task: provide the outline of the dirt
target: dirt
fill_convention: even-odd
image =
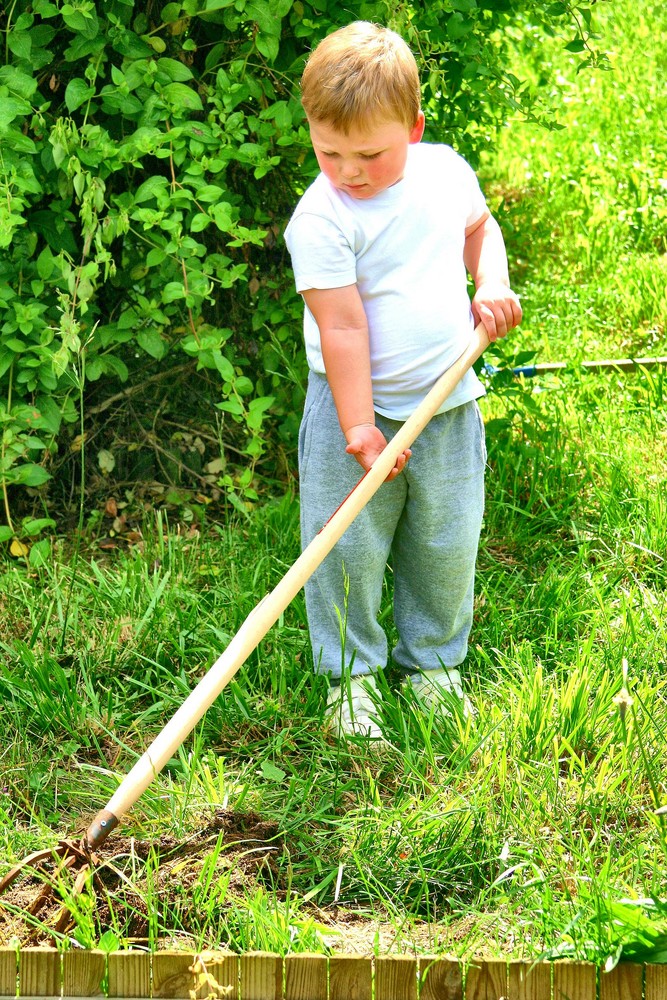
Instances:
[[[124,945],[193,949],[215,922],[202,915],[202,901],[209,907],[216,879],[222,887],[217,905],[221,924],[234,902],[241,904],[261,886],[281,897],[279,857],[288,848],[277,825],[252,812],[239,813],[220,809],[198,830],[183,841],[167,835],[153,841],[136,839],[116,830],[96,853],[80,893],[71,892],[83,865],[78,863],[59,875],[56,857],[22,873],[0,896],[0,945],[25,946],[51,945],[70,937],[83,946],[94,946],[106,931],[114,931]],[[478,949],[482,939],[484,953],[509,954],[516,946],[495,918],[483,921],[408,922],[402,927],[384,916],[333,905],[323,908],[313,904],[299,915],[311,915],[330,950],[361,955],[415,953],[459,954]],[[224,939],[206,945],[220,948],[229,944]],[[209,888],[200,895],[198,890],[205,882]]]
[[[68,870],[59,869],[59,858],[52,856],[34,867],[27,867],[0,896],[0,942],[27,945],[53,944],[59,935],[69,936],[77,926],[98,937],[108,929],[121,929],[123,939],[139,942],[146,941],[151,933],[151,920],[177,912],[183,931],[196,921],[197,913],[188,914],[188,901],[206,866],[216,876],[226,873],[230,897],[238,897],[260,881],[267,881],[275,867],[275,857],[284,847],[277,826],[255,814],[219,810],[205,826],[183,841],[166,834],[154,841],[142,840],[115,831],[103,846],[95,852],[81,892],[72,892],[76,879],[86,866],[79,860]]]

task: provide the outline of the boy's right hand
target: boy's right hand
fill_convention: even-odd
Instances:
[[[369,471],[375,461],[387,445],[387,441],[381,431],[372,423],[355,425],[345,432],[347,443],[346,452],[354,456],[365,472]],[[387,477],[386,482],[393,480],[400,474],[411,455],[411,450],[407,449],[397,456],[394,467]]]

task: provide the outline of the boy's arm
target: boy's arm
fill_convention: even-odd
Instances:
[[[522,312],[518,296],[510,288],[506,251],[501,231],[495,219],[488,213],[465,232],[464,263],[474,282],[476,290],[472,303],[473,316],[476,323],[482,321],[492,342],[504,336],[521,322]]]
[[[304,290],[302,295],[319,328],[322,352],[327,379],[334,399],[340,425],[347,442],[346,451],[354,456],[364,470],[368,471],[387,443],[381,431],[376,427],[372,393],[368,328],[362,301],[356,284],[340,288]],[[388,480],[395,478],[402,470],[411,452],[407,451],[399,456]]]

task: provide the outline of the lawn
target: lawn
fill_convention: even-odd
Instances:
[[[619,0],[601,15],[611,68],[580,72],[556,40],[516,53],[516,72],[540,84],[541,66],[553,62],[561,75],[560,131],[514,121],[484,158],[481,179],[503,227],[526,317],[522,329],[487,359],[502,368],[533,358],[568,362],[567,370],[533,379],[488,374],[489,393],[483,403],[489,450],[486,518],[479,560],[475,627],[464,679],[475,713],[423,714],[388,673],[378,708],[386,741],[337,740],[324,716],[325,683],[312,674],[302,599],[299,595],[100,852],[98,877],[71,899],[72,875],[59,875],[57,896],[70,900],[71,922],[57,931],[55,901],[29,914],[37,890],[34,877],[15,883],[2,902],[0,936],[3,942],[76,941],[80,946],[263,949],[280,953],[334,951],[536,957],[572,956],[599,961],[654,956],[667,923],[667,826],[655,810],[667,800],[666,697],[667,367],[587,373],[581,360],[667,354],[667,98],[665,90],[667,12],[657,3]],[[289,491],[223,523],[190,522],[121,496],[124,538],[111,550],[101,544],[111,520],[101,509],[89,518],[76,558],[71,537],[56,537],[38,566],[4,555],[0,564],[0,722],[5,733],[0,754],[0,876],[25,854],[80,834],[252,610],[298,556],[298,497]],[[392,632],[389,574],[382,620]]]

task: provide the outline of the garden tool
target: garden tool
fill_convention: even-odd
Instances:
[[[87,872],[99,862],[93,852],[102,845],[124,815],[139,798],[177,750],[214,701],[384,481],[394,467],[398,455],[409,448],[461,379],[488,346],[489,340],[484,326],[479,324],[464,352],[440,378],[350,493],[272,591],[252,610],[226,648],[129,772],[104,808],[97,814],[80,842],[63,840],[54,848],[34,853],[13,868],[0,883],[0,894],[26,869],[38,870],[47,860],[56,861],[60,868],[81,868],[75,885],[84,887]],[[65,907],[57,921],[58,929],[66,925],[68,915]],[[34,913],[43,904],[49,889],[46,885],[35,906]]]

